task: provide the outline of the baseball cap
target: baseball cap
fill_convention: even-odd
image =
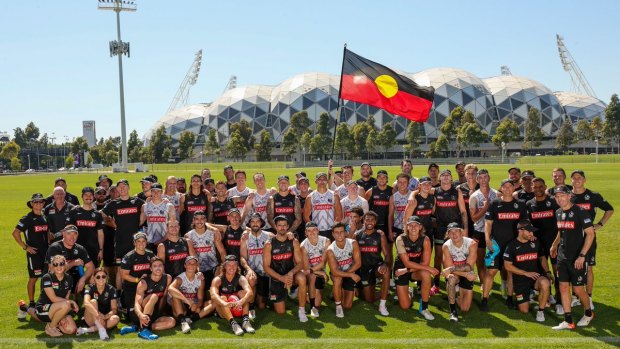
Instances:
[[[226,255],[225,260],[225,262],[236,262],[238,261],[236,256],[232,254],[228,254],[230,255]]]
[[[67,225],[62,230],[63,234],[65,232],[78,232],[78,228],[74,225]]]
[[[185,262],[183,263],[187,264],[189,261],[194,260],[198,262],[199,261],[197,257],[198,256],[189,255],[185,258]]]
[[[423,183],[430,182],[432,181],[430,177],[426,176],[419,178],[419,183],[421,184]]]
[[[288,218],[286,216],[282,215],[277,215],[279,216],[274,217],[274,222],[276,223],[283,220],[287,222],[287,224],[289,223]]]
[[[459,161],[455,164],[455,168],[457,168],[459,166],[465,166],[465,163],[463,161]]]
[[[307,177],[307,176],[306,172],[302,171],[301,171],[297,173],[296,172],[296,177],[300,178],[301,177]]]
[[[560,185],[554,188],[554,193],[559,193],[570,194],[571,192],[571,190],[565,185]]]
[[[199,210],[194,212],[193,217],[199,216],[203,216],[206,217],[207,215],[205,211],[203,210]]]
[[[148,176],[152,179],[152,182],[158,182],[158,177],[154,174],[152,174]]]
[[[509,183],[513,185],[514,187],[514,183],[511,179],[507,178],[507,179],[502,180],[500,186],[503,186],[504,184]]]
[[[440,176],[442,176],[446,174],[452,175],[451,171],[449,169],[445,169],[440,172]]]
[[[30,208],[32,208],[32,202],[36,202],[38,201],[45,202],[45,200],[44,196],[40,193],[34,193],[29,201],[27,201],[27,206]]]
[[[448,224],[446,232],[449,232],[450,230],[457,229],[461,229],[461,228],[460,224],[456,222],[451,222],[453,223]]]
[[[214,180],[215,179],[209,178],[205,179],[204,182],[205,186],[206,184],[210,183],[214,184],[215,183]]]
[[[322,172],[320,172],[316,174],[315,179],[316,180],[317,180],[321,177],[325,177],[327,180],[327,176],[328,177],[326,173]]]
[[[307,228],[318,227],[318,225],[314,222],[310,221],[312,222],[307,222],[305,225],[306,230]]]
[[[233,169],[232,165],[228,165],[223,168],[224,171],[228,170],[232,170]]]
[[[153,183],[151,187],[151,190],[161,190],[159,191],[163,190],[163,188],[161,184],[159,183]]]
[[[383,170],[379,170],[377,173],[377,176],[381,175],[385,175],[387,178],[388,174],[387,171]]]
[[[435,168],[439,169],[439,167],[436,163],[432,163],[428,165],[428,170],[429,170],[434,167]]]
[[[485,264],[488,267],[494,266],[494,261],[496,257],[500,252],[500,248],[499,245],[495,239],[492,239],[491,241],[493,252],[491,252],[487,247],[486,249],[485,258],[484,256]]]
[[[144,177],[140,180],[141,184],[143,182],[148,182],[153,183],[155,182],[153,178],[150,176],[146,176]]]
[[[290,181],[289,176],[285,175],[280,175],[278,178],[278,182],[282,180]]]
[[[489,174],[489,171],[486,169],[481,169],[477,171],[477,175]]]
[[[345,186],[347,187],[354,184],[357,185],[357,182],[354,180],[350,180],[346,182]]]
[[[116,185],[117,185],[117,187],[121,184],[125,184],[125,185],[129,186],[129,184],[128,180],[124,179],[122,179],[118,181]]]
[[[582,170],[575,170],[571,172],[571,177],[572,177],[576,174],[578,174],[585,178],[586,177],[584,171]]]
[[[261,224],[261,227],[265,224],[264,220],[258,212],[255,212],[251,214],[249,218],[249,221],[256,219],[260,220]],[[274,220],[275,222],[275,217]],[[278,217],[280,217],[279,215]]]
[[[177,183],[180,182],[186,183],[186,179],[183,177],[177,177]]]
[[[407,224],[416,223],[421,225],[422,224],[420,218],[417,216],[413,216],[409,217],[409,218],[407,222]]]
[[[107,181],[110,187],[113,183],[112,181],[107,175],[103,174],[98,177],[98,181],[96,183],[97,186],[100,186],[101,182],[106,181]]]
[[[133,241],[135,241],[142,238],[143,239],[147,240],[147,236],[146,233],[140,231],[133,235]]]
[[[364,162],[359,166],[361,167],[366,166],[370,166],[372,165],[368,162]]]
[[[91,187],[84,187],[82,190],[82,194],[89,193],[93,194],[94,196],[95,190]]]
[[[228,212],[228,216],[229,216],[235,213],[237,214],[241,214],[240,210],[237,208],[231,208]]]
[[[532,232],[536,231],[537,229],[538,228],[534,227],[529,219],[524,219],[520,221],[519,221],[517,225],[517,228],[520,229],[524,229],[529,231]]]
[[[61,181],[66,183],[66,180],[64,178],[60,177],[56,179],[55,180],[55,185],[59,183],[57,182],[60,182]]]
[[[338,175],[342,174],[342,170],[336,170],[335,169],[334,174],[338,174]]]
[[[533,171],[529,170],[526,170],[522,172],[521,177],[521,178],[528,177],[535,177],[535,173]]]
[[[521,169],[518,167],[512,167],[508,169],[508,173],[509,173],[513,170],[518,170],[516,171],[521,172]]]
[[[95,189],[95,193],[98,194],[101,192],[104,192],[102,193],[107,194],[106,189],[100,186],[99,186]]]

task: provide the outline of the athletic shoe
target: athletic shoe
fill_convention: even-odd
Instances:
[[[579,298],[574,295],[572,296],[571,307],[581,306],[581,302]]]
[[[235,321],[233,321],[231,325],[231,327],[233,332],[236,336],[240,336],[243,335],[244,332],[240,325]]]
[[[56,327],[52,328],[49,323],[45,326],[45,333],[48,335],[52,337],[59,337],[63,335],[63,333]]]
[[[291,290],[289,294],[289,297],[292,299],[296,299],[298,294],[298,288],[294,288],[296,289]]]
[[[565,321],[564,321],[559,324],[560,325],[554,326],[551,328],[554,330],[562,330],[567,329],[571,330],[575,329],[575,325],[574,323],[570,323],[570,324]]]
[[[143,328],[145,329],[140,330],[138,334],[139,337],[143,339],[150,340],[156,340],[160,337],[159,336],[152,333],[148,328]]]
[[[254,320],[256,318],[256,314],[254,309],[250,310],[249,311],[248,316],[250,320]]]
[[[434,317],[428,309],[426,309],[420,312],[420,314],[422,314],[426,320],[430,321],[435,319]]]
[[[555,309],[556,315],[564,315],[564,309],[562,305],[560,304],[556,304],[556,311]]]
[[[339,318],[344,318],[344,314],[343,309],[341,305],[337,305],[336,308],[336,317]]]
[[[507,297],[505,302],[506,306],[510,309],[516,309],[516,305],[514,304],[513,297],[511,296],[509,297]]]
[[[482,301],[479,306],[480,310],[480,311],[487,312],[489,311],[489,307],[487,302]]]
[[[318,318],[320,314],[319,315],[319,311],[316,307],[312,307],[310,313],[311,317]]]
[[[593,302],[592,297],[589,297],[590,307],[591,310],[594,310],[595,309],[594,306]]]
[[[85,327],[79,327],[76,332],[76,336],[79,336],[89,333],[89,329]]]
[[[589,325],[589,324],[594,317],[594,313],[591,314],[593,315],[589,317],[585,315],[581,318],[577,324],[577,326],[581,327],[585,327]]]
[[[186,334],[190,333],[191,329],[189,323],[188,325],[187,321],[182,321],[181,324],[181,329],[182,333]]]
[[[190,317],[187,317],[183,320],[186,322],[190,325],[192,325],[193,322]]]
[[[27,314],[28,307],[23,299],[18,302],[18,307],[17,318],[20,319],[24,319],[26,318],[28,313]]]
[[[439,287],[438,287],[435,285],[433,285],[430,290],[430,296],[433,296],[439,293],[440,291]]]
[[[554,295],[549,295],[548,301],[550,305],[556,305],[557,303],[556,299],[552,296]]]
[[[379,313],[383,316],[389,316],[389,313],[385,305],[380,305],[378,311],[379,309]]]
[[[299,309],[298,311],[298,315],[300,322],[304,323],[308,321],[307,314],[306,316],[305,309]]]
[[[454,322],[458,322],[458,316],[456,312],[451,312],[450,315],[449,321]]]
[[[393,279],[390,279],[390,288],[395,288],[396,286],[396,285]]]
[[[540,322],[544,322],[545,320],[544,312],[542,311],[537,311],[536,320],[536,321]]]
[[[242,328],[245,332],[250,333],[255,333],[255,329],[254,329],[249,321],[244,321],[242,324]]]
[[[131,326],[125,326],[121,328],[120,333],[121,335],[125,335],[131,333],[137,332],[138,330],[137,326],[133,325],[129,325]]]
[[[100,340],[105,341],[109,340],[109,336],[105,328],[103,327],[102,327],[98,329],[98,333],[99,333]]]

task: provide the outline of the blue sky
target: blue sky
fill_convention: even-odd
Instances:
[[[620,7],[619,1],[335,1],[186,1],[138,0],[138,12],[121,14],[122,39],[131,43],[131,58],[124,60],[127,133],[134,129],[142,136],[166,111],[198,50],[203,49],[203,65],[197,84],[191,89],[190,103],[210,102],[221,94],[232,74],[238,77],[238,86],[253,84],[274,85],[298,73],[314,71],[339,74],[343,44],[360,55],[410,73],[441,66],[461,68],[483,78],[500,75],[500,66],[508,65],[513,74],[537,80],[554,91],[570,90],[570,76],[562,69],[554,36],[559,33],[600,99],[607,103],[611,94],[620,92],[620,55],[618,14]],[[81,136],[81,120],[96,120],[98,137],[120,136],[120,122],[117,59],[109,57],[108,42],[117,38],[114,12],[97,10],[97,0],[41,1],[3,1],[0,22],[0,130],[10,132],[32,121],[44,132],[56,134],[57,142],[66,137]]]

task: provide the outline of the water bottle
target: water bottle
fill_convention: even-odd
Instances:
[[[80,277],[84,276],[84,266],[82,265],[78,265],[80,266],[77,266],[78,273]]]

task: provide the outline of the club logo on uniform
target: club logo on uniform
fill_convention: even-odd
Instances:
[[[514,208],[517,209],[518,208],[518,204],[516,203],[514,203]]]
[[[571,212],[569,212],[569,218],[571,218],[575,215],[574,214],[571,210]]]
[[[92,218],[95,218],[96,214],[93,212],[91,215]]]
[[[534,242],[530,242],[530,247],[533,248],[535,247],[535,243]]]
[[[585,200],[589,200],[590,198],[590,197],[587,193],[584,197]]]
[[[564,213],[562,213],[561,218],[561,219],[565,219],[566,218],[566,214]]]
[[[551,202],[549,201],[547,201],[546,204],[547,207],[551,207]]]

